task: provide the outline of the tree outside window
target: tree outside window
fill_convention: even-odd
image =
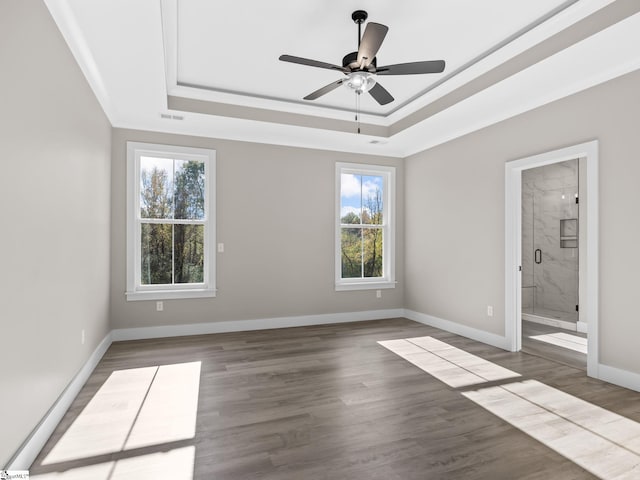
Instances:
[[[339,197],[338,202],[339,209],[337,251],[337,283],[357,285],[359,280],[366,282],[390,282],[392,278],[392,257],[388,236],[392,234],[390,213],[392,209],[387,204],[391,196],[389,190],[392,186],[392,167],[362,166],[350,164],[338,164],[337,168]]]
[[[146,157],[142,157],[140,163],[140,205],[141,227],[141,284],[203,283],[204,278],[204,230],[203,226],[205,197],[205,162]],[[157,223],[159,220],[172,220],[172,223]]]
[[[215,167],[215,152],[210,150],[128,142],[128,209],[127,298],[131,300],[215,296],[215,256],[210,250],[215,241],[214,205]]]
[[[383,178],[379,176],[368,176],[348,173],[341,176],[341,215],[341,240],[342,278],[360,278],[383,277]]]

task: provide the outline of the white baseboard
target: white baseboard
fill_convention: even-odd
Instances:
[[[298,316],[248,320],[227,321],[193,324],[117,329],[112,331],[113,341],[121,341],[195,335],[233,332],[282,328],[363,321],[402,317],[404,313],[404,309],[387,309],[381,310]]]
[[[403,314],[406,318],[468,338],[506,350],[510,350],[506,337],[497,335],[470,327],[454,322],[429,315],[405,309]]]
[[[97,365],[113,341],[109,332],[104,338],[71,381],[53,405],[10,461],[7,467],[8,470],[26,470],[30,467],[86,382]]]
[[[607,365],[599,364],[598,367],[598,378],[601,380],[639,392],[640,392],[640,374],[613,367]]]

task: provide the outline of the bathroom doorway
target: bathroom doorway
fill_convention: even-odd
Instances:
[[[598,142],[594,141],[515,160],[506,163],[505,244],[505,335],[511,351],[523,350],[549,357],[559,353],[558,360],[582,368],[586,365],[588,375],[598,378]]]
[[[521,206],[522,274],[521,300],[522,316],[522,343],[523,351],[555,359],[582,369],[586,369],[587,353],[587,341],[586,328],[579,328],[579,279],[580,208],[580,159],[573,159],[523,170],[521,190],[522,200]]]

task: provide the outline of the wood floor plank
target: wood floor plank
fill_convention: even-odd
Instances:
[[[125,475],[144,475],[145,458],[150,469],[171,468],[171,461],[182,462],[175,470],[183,472],[187,460],[194,479],[257,479],[261,480],[368,479],[591,479],[597,477],[464,396],[464,392],[508,382],[537,381],[640,423],[640,394],[586,377],[583,370],[525,353],[511,353],[404,319],[390,319],[378,321],[113,343],[30,469],[33,479],[104,478],[104,471]],[[142,405],[130,426],[135,438],[144,438],[143,448],[120,448],[91,455],[91,428],[86,428],[74,456],[56,464],[44,461],[76,423],[87,426],[83,414],[111,377],[144,368],[189,364],[199,362],[199,380],[180,379],[181,390],[197,392],[196,415],[176,411],[176,395],[167,393],[167,402],[163,409],[161,389],[149,388],[149,406]],[[452,388],[376,342],[429,336],[498,366],[518,373],[520,377],[487,381],[486,385]],[[171,423],[181,421],[196,422],[193,429]],[[451,360],[471,358],[467,355],[450,355]],[[98,440],[110,426],[101,424]],[[186,399],[179,410],[193,404]],[[186,439],[183,432],[196,432]]]

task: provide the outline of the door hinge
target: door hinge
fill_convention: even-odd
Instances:
[[[580,311],[579,310],[579,305],[576,305],[575,308],[576,312]]]
[[[575,199],[575,203],[578,204],[579,204],[579,197],[576,196]]]
[[[522,271],[522,266],[519,266],[518,269],[520,271]]]

